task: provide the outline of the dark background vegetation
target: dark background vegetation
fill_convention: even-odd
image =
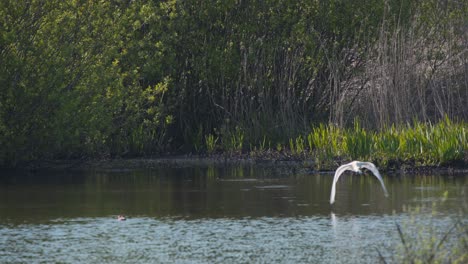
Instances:
[[[435,122],[445,117],[458,122],[468,119],[467,1],[418,0],[355,1],[231,0],[140,1],[122,0],[107,1],[79,0],[0,0],[0,163],[7,166],[30,160],[147,155],[171,152],[206,152],[209,136],[223,141],[241,132],[244,150],[259,145],[267,139],[270,144],[287,144],[288,139],[310,130],[314,124],[325,123],[340,127],[350,126],[358,118],[367,129],[382,130],[393,124],[405,124],[409,122]]]

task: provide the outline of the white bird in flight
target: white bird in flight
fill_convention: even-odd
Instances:
[[[382,178],[378,170],[374,164],[370,162],[352,161],[352,162],[342,165],[336,170],[333,181],[330,198],[330,204],[333,204],[335,200],[336,187],[336,183],[343,172],[347,170],[351,170],[360,174],[362,173],[361,168],[365,168],[371,171],[377,178],[380,182],[384,191],[385,196],[388,197],[388,193],[385,186]]]

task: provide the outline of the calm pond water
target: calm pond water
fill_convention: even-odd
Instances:
[[[82,172],[42,172],[38,173],[0,172],[0,263],[6,262],[125,263],[318,263],[376,263],[379,259],[378,250],[389,263],[395,261],[402,244],[395,224],[400,224],[409,237],[418,228],[431,226],[435,233],[441,235],[457,220],[467,225],[468,197],[468,175],[383,175],[390,196],[386,199],[377,180],[369,174],[361,175],[347,173],[339,179],[335,205],[330,206],[329,197],[333,174],[328,173],[318,174],[297,173],[268,166],[249,165],[245,166],[195,166],[183,168],[160,167],[149,170],[126,170]],[[119,221],[115,218],[121,214],[127,216],[127,221]],[[424,207],[421,211],[406,209],[411,207]],[[410,225],[415,218],[418,225]]]

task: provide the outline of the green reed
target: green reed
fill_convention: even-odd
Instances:
[[[448,198],[449,194],[446,190],[441,201],[433,202],[430,207],[424,205],[420,206],[403,208],[410,217],[401,223],[395,222],[396,230],[401,242],[391,262],[404,263],[466,263],[468,260],[468,229],[467,222],[464,216],[466,213],[461,212],[457,215],[452,217],[448,220],[449,225],[443,229],[433,221],[439,217],[438,208],[443,207],[445,202]],[[378,250],[382,263],[387,263],[387,260],[382,256],[380,251]],[[429,221],[422,223],[420,214],[425,214],[424,221]]]
[[[410,124],[397,126],[393,125],[381,131],[368,130],[362,127],[357,119],[354,123],[354,127],[345,129],[339,128],[333,125],[327,125],[321,124],[313,129],[307,136],[308,149],[311,155],[321,162],[325,160],[340,159],[352,160],[357,159],[375,160],[385,167],[391,161],[399,163],[408,163],[416,165],[446,165],[464,161],[468,148],[468,139],[467,124],[463,122],[454,123],[447,117],[436,124],[416,122]]]
[[[121,140],[117,140],[115,145],[113,147],[119,149],[119,152],[125,155],[135,156],[143,154],[150,154],[159,151],[163,148],[164,143],[163,139],[165,131],[162,130],[160,131],[146,127],[142,124],[131,131],[127,137]]]
[[[229,136],[230,143],[228,146],[228,150],[231,151],[238,151],[236,152],[242,151],[244,142],[244,132],[241,128],[237,127],[236,127],[235,131]]]
[[[205,140],[206,148],[208,154],[212,154],[215,151],[218,140],[218,137],[216,137],[212,134],[208,134],[210,135],[205,136]]]
[[[305,155],[306,153],[305,142],[303,137],[301,136],[303,135],[299,135],[294,141],[292,138],[289,140],[289,143],[291,154],[296,155]]]
[[[371,131],[367,131],[361,127],[359,121],[355,119],[354,128],[350,129],[344,131],[343,140],[343,146],[345,154],[351,159],[368,159],[372,157],[374,152],[375,146],[375,134]]]
[[[398,147],[396,152],[399,158],[403,160],[412,160],[419,164],[426,165],[442,165],[450,163],[462,161],[466,152],[468,149],[466,128],[467,124],[462,122],[460,123],[454,123],[446,118],[435,125],[428,123],[416,123],[403,127],[396,132],[399,142]]]
[[[307,140],[309,155],[315,158],[316,164],[319,168],[323,165],[330,163],[335,157],[339,157],[342,153],[342,131],[337,127],[333,125],[327,125],[321,124],[316,127],[312,127],[312,131],[307,135]]]
[[[332,165],[334,161],[353,160],[361,159],[376,162],[381,166],[387,167],[390,163],[400,165],[405,164],[418,166],[427,165],[432,166],[447,165],[466,162],[468,147],[468,125],[464,122],[452,122],[448,117],[435,124],[416,122],[401,125],[393,125],[380,131],[365,129],[358,120],[354,120],[354,126],[349,128],[341,128],[334,125],[320,124],[311,128],[309,132],[289,139],[283,142],[266,140],[269,135],[264,135],[263,139],[249,144],[250,152],[259,153],[270,150],[273,145],[273,151],[289,153],[293,156],[315,160],[317,166]],[[244,138],[244,130],[237,127],[232,131],[226,131],[218,135],[221,142],[220,151],[241,153],[244,149],[244,143],[249,141]],[[219,139],[211,135],[205,137],[206,150],[211,154]]]

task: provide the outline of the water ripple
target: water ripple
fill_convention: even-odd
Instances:
[[[46,224],[25,224],[16,226],[0,225],[0,261],[5,262],[63,262],[67,263],[94,262],[128,263],[132,262],[223,263],[248,263],[252,262],[273,263],[333,263],[340,262],[355,263],[372,262],[377,260],[376,246],[382,246],[387,250],[393,248],[397,237],[394,227],[395,216],[377,216],[355,217],[337,216],[332,213],[332,217],[311,217],[279,218],[271,217],[234,219],[226,218],[214,219],[208,218],[202,219],[158,218],[141,217],[131,218],[126,221],[118,221],[113,218],[97,218],[57,219]],[[390,250],[386,256],[391,256]]]

